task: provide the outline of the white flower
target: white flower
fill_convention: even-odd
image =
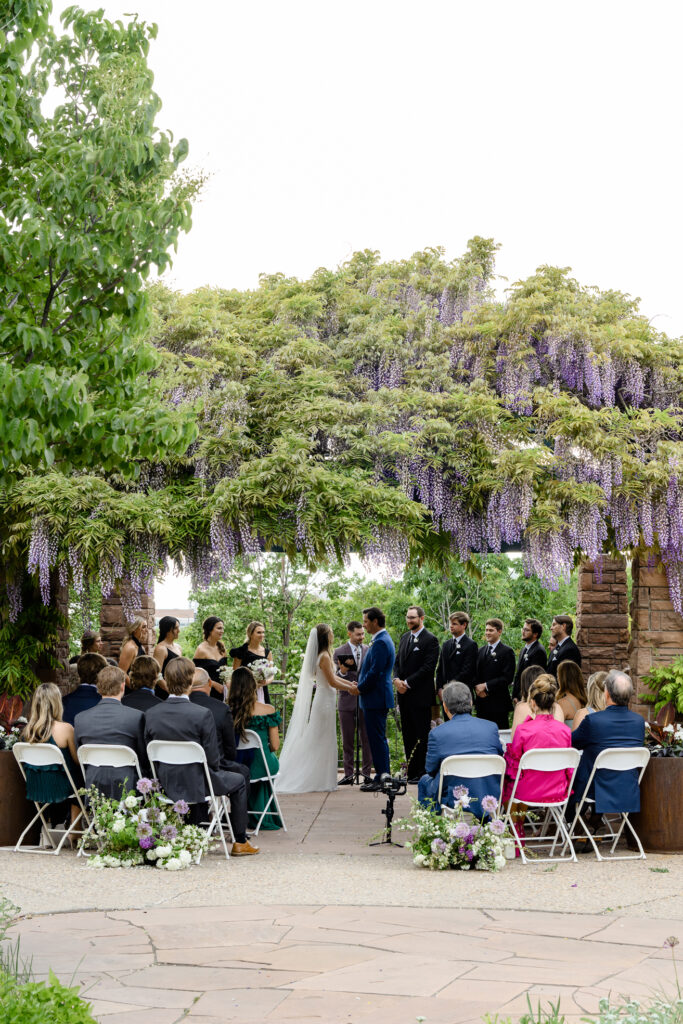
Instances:
[[[494,864],[495,870],[500,870],[505,867],[506,863],[505,857],[501,855],[497,855],[494,860]]]
[[[92,868],[99,869],[103,869],[104,865],[101,855],[96,855],[89,858],[88,862],[88,866]]]
[[[161,869],[162,869],[166,866],[165,865],[164,861],[160,858],[156,860],[156,868]]]
[[[167,861],[165,866],[166,870],[171,871],[180,870],[183,866],[179,858],[172,858]]]
[[[156,847],[157,858],[161,859],[169,857],[172,853],[172,847],[169,843],[165,845],[160,845]]]
[[[148,861],[152,861],[157,860],[158,854],[156,849],[149,849],[146,854]]]
[[[161,811],[159,812],[158,821],[161,825],[165,822],[167,817],[165,812]]]
[[[143,822],[148,822],[148,810],[145,808],[143,808],[138,811],[137,815],[132,816],[137,820]]]
[[[418,866],[422,866],[425,864],[426,858],[424,854],[417,854],[414,858],[414,863]]]
[[[670,724],[666,725],[663,729],[664,732],[673,734],[674,732],[674,726]]]
[[[127,859],[122,859],[119,865],[123,868],[129,868],[133,866],[133,862],[131,860]]]
[[[118,817],[114,819],[112,826],[112,831],[116,833],[120,833],[125,828],[126,824],[125,819],[121,817]]]
[[[121,866],[121,862],[119,858],[110,855],[106,855],[102,858],[104,867],[112,867],[112,868]]]
[[[132,794],[130,794],[125,798],[124,803],[125,807],[132,810],[137,807],[138,801],[138,797]]]
[[[190,853],[186,850],[181,850],[178,855],[179,859],[183,865],[188,865],[192,862],[192,857]]]

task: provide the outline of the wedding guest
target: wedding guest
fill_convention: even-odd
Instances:
[[[245,739],[245,730],[250,729],[258,734],[270,774],[274,778],[279,770],[279,761],[275,754],[280,745],[279,729],[281,718],[272,705],[265,704],[258,699],[258,689],[254,675],[247,666],[234,670],[230,685],[229,702],[233,717],[236,735],[241,739]],[[249,811],[261,814],[271,796],[271,792],[267,782],[251,782],[249,800]],[[266,771],[260,751],[237,751],[247,758],[244,765],[251,779],[262,778]],[[263,817],[262,830],[280,830],[283,822],[274,808]]]
[[[126,637],[120,651],[118,666],[123,672],[127,673],[133,661],[136,657],[147,655],[147,651],[144,645],[147,639],[148,629],[146,620],[138,616],[126,626]]]
[[[110,744],[130,747],[137,755],[142,775],[147,774],[149,766],[147,760],[143,731],[144,727],[144,715],[137,709],[123,706],[121,702],[125,691],[126,674],[120,668],[105,666],[97,675],[97,689],[102,699],[97,705],[78,714],[74,723],[75,742],[77,748],[85,744]],[[123,789],[134,789],[138,778],[134,768],[127,766],[120,767],[88,765],[85,771],[86,787],[96,786],[105,796],[116,799],[120,798]]]
[[[477,674],[475,688],[475,706],[477,717],[495,722],[499,729],[508,729],[509,713],[512,709],[510,690],[515,671],[515,658],[513,650],[500,640],[504,628],[502,620],[496,618],[488,619],[485,625],[486,644],[479,649],[477,660]]]
[[[504,802],[509,801],[521,757],[527,750],[541,748],[571,747],[571,731],[564,723],[554,717],[553,710],[556,694],[556,684],[553,676],[544,672],[532,682],[529,694],[529,703],[533,714],[518,725],[512,740],[505,750],[506,770],[503,797]],[[527,801],[551,802],[564,800],[567,794],[567,786],[571,776],[571,771],[540,772],[533,769],[523,772],[518,784],[516,798],[523,803]]]
[[[473,689],[476,682],[476,673],[478,648],[476,643],[466,634],[471,620],[467,613],[460,611],[455,611],[449,617],[449,629],[451,633],[451,639],[445,641],[441,650],[436,676],[436,684],[439,701],[441,701],[443,688],[449,680],[457,679]]]
[[[581,653],[571,636],[573,629],[573,619],[569,616],[560,615],[553,618],[551,626],[551,634],[556,642],[548,658],[547,668],[550,673],[557,676],[558,666],[563,660],[570,660],[581,667]]]
[[[107,666],[107,660],[99,653],[89,653],[79,657],[76,667],[79,681],[79,685],[70,693],[63,698],[63,721],[73,725],[76,715],[94,706],[100,702],[101,698],[96,685],[98,673]]]
[[[360,707],[364,714],[375,772],[374,780],[359,787],[361,791],[374,792],[380,789],[380,777],[390,771],[390,760],[388,743],[386,737],[386,721],[388,710],[394,706],[392,679],[392,670],[395,658],[394,644],[385,626],[385,615],[379,607],[373,606],[363,611],[363,625],[365,630],[373,636],[373,641],[361,666],[357,686],[360,697]]]
[[[520,652],[513,682],[512,699],[515,704],[520,698],[520,683],[522,672],[527,668],[533,666],[539,666],[544,672],[547,665],[547,654],[540,640],[543,630],[543,626],[539,620],[533,618],[529,618],[524,621],[521,632],[524,646]]]
[[[63,754],[67,769],[76,788],[82,786],[82,776],[78,762],[73,726],[63,721],[62,698],[58,687],[53,683],[42,683],[36,690],[33,696],[28,720],[21,738],[24,743],[49,743],[59,748]],[[72,786],[63,767],[58,765],[32,766],[24,763],[26,778],[26,796],[28,800],[51,804],[47,811],[47,816],[52,823],[56,824],[64,822],[69,805],[71,824],[75,821],[80,810],[73,794]]]
[[[144,713],[151,707],[161,703],[160,699],[155,695],[155,686],[159,673],[159,664],[153,656],[144,655],[136,658],[131,665],[129,673],[128,692],[122,697],[122,706],[134,708]]]
[[[224,629],[223,620],[215,616],[210,616],[203,621],[202,628],[204,639],[196,649],[193,658],[195,666],[203,668],[207,671],[212,682],[211,696],[222,701],[225,697],[226,688],[220,677],[220,670],[227,665],[227,652],[222,640]]]
[[[342,741],[344,776],[337,785],[354,785],[354,758],[356,735],[357,730],[362,752],[362,767],[363,781],[367,783],[371,782],[372,757],[363,714],[358,705],[358,697],[347,691],[339,691],[338,700],[338,711]],[[357,682],[359,672],[368,649],[367,645],[363,642],[365,634],[362,623],[352,619],[347,625],[348,641],[333,651],[333,661],[340,676],[347,682]]]
[[[172,616],[164,616],[159,620],[158,633],[158,639],[152,655],[158,663],[160,671],[163,677],[164,670],[169,661],[174,658],[182,656],[182,651],[177,641],[180,630],[180,624],[178,619]]]
[[[258,853],[260,849],[247,841],[247,800],[245,779],[241,773],[222,770],[220,766],[220,756],[214,720],[210,711],[191,702],[189,696],[192,686],[195,666],[189,658],[179,657],[168,663],[166,670],[169,698],[145,714],[144,735],[145,741],[162,740],[198,743],[204,750],[215,796],[226,795],[230,797],[230,818],[235,838],[232,850],[232,856],[246,856]],[[172,800],[184,800],[193,807],[191,819],[198,823],[206,813],[205,802],[207,791],[204,768],[201,764],[171,765],[159,762],[157,774],[164,793]]]
[[[406,623],[408,630],[400,639],[394,669],[395,676],[393,683],[397,691],[405,756],[408,763],[408,783],[417,785],[424,772],[428,738],[431,725],[431,709],[435,702],[435,673],[440,654],[438,639],[424,627],[425,612],[421,606],[410,606],[406,612]]]
[[[586,706],[587,700],[586,690],[582,672],[578,665],[574,662],[565,660],[560,663],[557,670],[558,691],[557,696],[557,701],[564,714],[565,724],[571,728],[574,717],[578,711]]]
[[[480,819],[483,815],[481,802],[488,794],[500,799],[500,774],[475,779],[453,776],[446,776],[443,783],[441,803],[437,801],[441,763],[449,756],[476,754],[503,754],[496,723],[472,716],[472,694],[469,687],[458,681],[452,681],[445,686],[443,692],[443,704],[447,721],[430,732],[426,760],[426,772],[420,780],[418,787],[418,801],[425,806],[432,804],[440,811],[441,804],[452,807],[454,803],[453,787],[463,786],[467,788],[471,802],[468,810]]]
[[[233,670],[243,666],[247,667],[257,660],[265,660],[273,662],[273,656],[271,650],[265,645],[265,628],[262,622],[255,620],[249,623],[246,629],[246,642],[240,646],[231,649],[229,653],[233,660]],[[268,704],[270,700],[268,685],[258,687],[259,701]]]
[[[613,747],[642,747],[644,743],[645,723],[642,716],[629,710],[628,705],[633,695],[633,682],[624,672],[614,669],[607,674],[604,683],[605,709],[584,717],[580,725],[572,734],[572,745],[583,752],[575,779],[573,800],[578,801],[584,793],[597,756],[602,750]],[[595,813],[599,815],[607,813],[636,812],[640,810],[640,793],[638,783],[639,769],[618,772],[609,770],[597,772],[587,797],[595,800]]]
[[[585,707],[578,710],[574,716],[572,728],[574,732],[586,716],[605,709],[605,697],[604,684],[608,673],[604,671],[599,671],[591,674],[586,685],[587,699],[587,703]]]
[[[555,648],[557,645],[557,640],[551,635],[548,639],[547,648],[548,659]]]
[[[69,660],[69,664],[75,664],[81,656],[87,653],[94,653],[101,654],[102,648],[102,643],[100,633],[96,631],[87,630],[82,634],[81,641],[81,651],[80,655],[74,655]]]
[[[236,759],[236,744],[234,726],[231,708],[227,703],[216,701],[211,698],[211,681],[205,669],[195,667],[190,695],[190,701],[198,706],[207,708],[213,716],[215,725],[220,759],[220,766],[222,770],[236,772],[244,776],[247,789],[247,799],[249,796],[249,785],[250,775],[248,767]]]
[[[528,697],[531,687],[540,676],[547,674],[540,665],[532,665],[522,671],[520,682],[520,698],[515,707],[511,727],[511,738],[513,738],[517,727],[528,718],[535,716]],[[552,708],[553,716],[557,721],[564,722],[564,714],[556,700]],[[556,694],[558,686],[557,681],[553,677]]]

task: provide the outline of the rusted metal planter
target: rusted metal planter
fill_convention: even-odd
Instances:
[[[7,750],[0,750],[0,846],[13,846],[35,813],[35,806],[25,798],[25,783],[13,753]],[[37,827],[32,831],[36,834],[27,837],[27,842],[37,843],[40,829]]]
[[[650,758],[641,783],[641,812],[631,815],[631,820],[647,853],[683,853],[683,758],[679,757]]]

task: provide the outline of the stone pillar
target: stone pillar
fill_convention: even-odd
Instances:
[[[105,657],[113,658],[118,661],[121,647],[126,634],[127,619],[124,613],[119,593],[115,591],[107,598],[103,598],[100,614],[100,630],[102,641],[102,652]],[[147,621],[148,630],[147,641],[145,645],[148,654],[152,654],[155,644],[155,603],[153,594],[143,594],[140,598],[138,614]]]
[[[592,562],[583,562],[579,571],[577,602],[577,626],[576,641],[582,653],[582,669],[586,678],[595,671],[606,671],[613,667],[623,668],[628,662],[628,650],[629,632],[626,572],[624,558],[613,559],[603,558],[602,573],[597,573]]]
[[[661,562],[651,569],[635,557],[632,564],[631,639],[629,650],[629,661],[636,686],[636,697],[631,707],[648,718],[654,717],[652,705],[641,704],[638,699],[644,675],[654,666],[667,664],[683,653],[683,618],[674,611],[669,595],[667,579]]]

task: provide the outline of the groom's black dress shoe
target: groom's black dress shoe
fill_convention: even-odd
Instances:
[[[381,785],[377,782],[369,781],[360,786],[360,792],[377,792],[381,790]]]
[[[353,776],[347,776],[338,781],[338,786],[342,786],[353,785],[354,781]]]

